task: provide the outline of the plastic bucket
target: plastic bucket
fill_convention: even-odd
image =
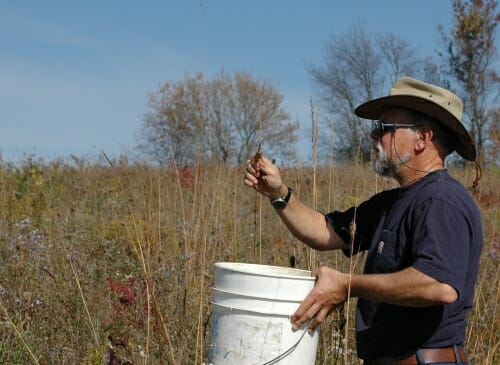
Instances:
[[[240,263],[215,263],[215,283],[213,289],[209,362],[215,365],[248,365],[281,364],[314,365],[316,356],[319,333],[317,329],[311,334],[305,328],[293,331],[291,327],[290,317],[314,286],[314,280],[309,271],[282,267]]]

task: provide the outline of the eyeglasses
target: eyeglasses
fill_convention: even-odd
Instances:
[[[390,131],[394,131],[398,128],[413,128],[417,126],[414,124],[406,124],[390,123],[386,123],[382,120],[376,120],[378,121],[373,121],[373,131],[376,135],[381,137],[382,136],[386,133]]]

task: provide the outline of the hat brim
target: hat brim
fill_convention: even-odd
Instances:
[[[355,109],[355,114],[361,118],[375,120],[380,118],[384,111],[391,107],[400,107],[416,111],[427,115],[434,119],[450,130],[455,136],[457,140],[455,147],[456,152],[466,160],[473,161],[477,158],[476,150],[472,139],[460,120],[448,111],[437,104],[426,99],[410,95],[392,95],[371,100],[359,106]]]

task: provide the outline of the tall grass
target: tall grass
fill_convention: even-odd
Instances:
[[[242,171],[219,165],[160,168],[116,162],[74,163],[59,161],[49,163],[39,160],[27,159],[16,166],[0,161],[0,364],[201,364],[207,361],[210,327],[210,289],[213,283],[213,264],[221,260],[289,266],[290,255],[295,255],[298,268],[310,269],[310,250],[290,235],[266,201],[242,185]],[[477,199],[484,217],[485,243],[474,311],[470,313],[467,346],[474,364],[499,364],[500,325],[498,316],[500,243],[499,230],[500,170],[487,170]],[[301,199],[323,211],[335,208],[344,209],[391,185],[387,180],[376,177],[368,167],[358,165],[330,167],[283,169],[283,176]],[[322,326],[317,364],[343,364],[345,356],[353,364],[359,363],[355,355],[354,329],[344,327],[348,317],[353,324],[353,305],[335,310]],[[348,271],[351,263],[338,252],[315,253],[317,262]],[[451,172],[467,185],[474,179],[467,168]],[[357,261],[356,271],[362,267]]]

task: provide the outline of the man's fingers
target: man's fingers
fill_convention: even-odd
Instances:
[[[254,163],[250,160],[248,160],[246,164],[246,171],[250,173],[256,173],[256,171]]]
[[[314,317],[309,326],[308,329],[311,333],[313,331],[320,325],[324,322],[326,318],[333,308],[331,308],[323,307]]]
[[[308,326],[308,330],[312,332],[314,330],[323,323],[333,308],[334,307],[322,307],[319,303],[315,302],[304,312],[298,311],[293,315],[292,320],[293,321],[292,328],[295,330],[297,330],[307,323],[310,322]]]
[[[314,317],[321,308],[315,301],[313,297],[308,296],[302,303],[292,317],[292,329],[296,330],[303,326],[307,322]]]
[[[260,173],[259,173],[254,165],[250,160],[248,160],[246,166],[244,176],[244,180],[246,185],[251,187],[258,183],[258,178]]]

